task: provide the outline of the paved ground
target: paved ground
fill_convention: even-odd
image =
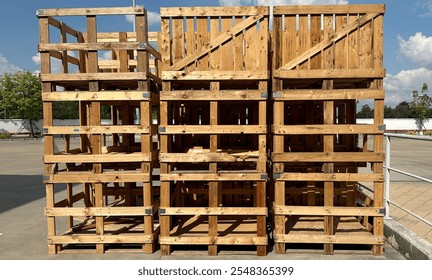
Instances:
[[[26,259],[30,260],[41,259],[55,260],[60,259],[182,259],[258,259],[251,253],[242,253],[235,255],[220,255],[216,257],[209,257],[204,254],[198,255],[176,255],[160,257],[159,251],[152,255],[137,253],[119,254],[121,253],[100,255],[91,254],[81,255],[61,254],[52,256],[47,254],[46,235],[46,220],[43,213],[45,202],[45,190],[42,181],[42,165],[43,143],[38,140],[17,140],[13,141],[0,141],[0,259]],[[304,251],[296,250],[289,251],[288,255],[275,255],[272,250],[265,259],[293,259],[338,260],[349,259],[366,260],[385,259],[389,260],[404,259],[402,255],[388,245],[385,245],[385,256],[377,257],[372,256],[370,250],[337,250],[333,256],[326,256],[322,254],[322,250],[308,250]],[[420,156],[426,157],[431,154],[420,152]],[[413,154],[412,150],[419,146],[411,146],[409,154]],[[423,171],[427,174],[431,167],[425,167]],[[419,159],[420,168],[424,165]],[[409,188],[403,185],[402,189]],[[420,201],[418,198],[411,201]],[[398,161],[395,155],[394,160]],[[421,203],[428,205],[430,203]]]

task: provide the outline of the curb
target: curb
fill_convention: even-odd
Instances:
[[[389,244],[402,254],[408,259],[413,260],[432,260],[432,244],[428,242],[410,230],[406,228],[396,221],[392,219],[387,219],[384,223],[384,234]]]

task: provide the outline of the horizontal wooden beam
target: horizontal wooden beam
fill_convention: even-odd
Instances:
[[[276,135],[325,135],[348,134],[383,134],[385,130],[380,130],[380,126],[375,124],[374,125],[362,124],[342,124],[324,125],[320,125],[286,125],[280,126],[274,125],[272,128],[272,132]]]
[[[384,99],[385,95],[384,90],[355,89],[347,89],[325,90],[318,89],[314,90],[286,90],[273,92],[273,96],[272,96],[275,101],[282,101],[311,100],[347,100],[370,99]]]
[[[268,245],[268,237],[249,237],[244,234],[240,237],[229,237],[231,236],[223,237],[212,237],[206,236],[186,237],[180,236],[182,237],[169,236],[171,237],[161,236],[159,238],[159,244],[164,245]]]
[[[222,152],[217,152],[213,153],[209,152],[203,153],[160,153],[159,158],[161,163],[170,163],[181,162],[198,163],[221,162],[236,162],[251,161],[256,162],[258,159],[258,157],[252,156],[251,157],[247,156],[237,156]]]
[[[276,243],[303,243],[334,244],[351,244],[380,245],[384,244],[384,236],[377,236],[361,234],[356,234],[354,232],[349,235],[328,235],[306,234],[275,234],[274,238]]]
[[[269,78],[268,71],[255,70],[257,71],[249,70],[251,71],[194,71],[190,72],[182,71],[162,71],[162,79],[165,80],[218,80],[266,80]]]
[[[136,133],[147,134],[151,131],[148,126],[144,127],[140,125],[105,125],[103,126],[58,126],[44,127],[44,131],[43,131],[45,135],[54,135],[67,134],[71,135],[78,134],[102,134],[125,133],[132,134]]]
[[[144,14],[145,10],[143,7],[105,7],[103,8],[69,8],[47,9],[38,9],[36,13],[38,17],[59,16],[82,16],[105,15],[140,15]]]
[[[356,181],[368,182],[383,181],[385,176],[381,173],[362,174],[358,173],[283,173],[281,174],[275,174],[275,181],[316,181],[323,182],[321,181],[336,182],[358,182]]]
[[[150,235],[131,233],[127,234],[107,235],[98,235],[78,234],[59,236],[48,236],[48,244],[52,245],[57,244],[104,244],[129,243],[150,244],[154,243],[154,235]]]
[[[45,214],[47,217],[66,216],[83,216],[87,217],[94,216],[150,216],[154,214],[154,211],[152,207],[146,207],[136,206],[132,207],[126,206],[122,206],[120,207],[65,207],[45,208]]]
[[[261,7],[244,6],[240,7],[229,7],[229,10],[225,7],[169,7],[165,8],[165,7],[160,8],[161,17],[193,17],[230,16],[239,16],[262,15],[269,15],[269,7]]]
[[[87,81],[85,82],[92,81],[129,81],[133,80],[138,81],[147,80],[147,74],[142,72],[125,72],[123,73],[82,73],[60,74],[41,74],[41,81],[43,82],[76,81]]]
[[[384,217],[384,208],[360,207],[336,207],[314,206],[280,206],[276,205],[273,210],[275,215],[306,216],[339,216],[337,217],[345,216],[350,217],[365,216]]]
[[[268,212],[267,207],[170,207],[166,208],[159,208],[159,214],[163,216],[184,215],[216,215],[220,216],[227,215],[234,216],[239,215],[243,216],[248,215],[255,216],[267,216]]]
[[[195,174],[185,173],[180,173],[160,174],[160,180],[163,181],[267,181],[267,174],[254,172],[255,173],[244,173],[240,171],[237,173],[209,173],[211,172],[202,173],[200,172]]]
[[[386,71],[382,68],[378,69],[374,69],[321,69],[299,70],[277,70],[273,73],[275,78],[284,79],[339,79],[371,79],[384,78],[386,75]]]
[[[164,134],[267,134],[267,126],[263,125],[170,125],[166,126],[159,126],[159,133],[163,135]]]
[[[102,42],[98,43],[59,43],[39,44],[39,52],[54,51],[88,51],[117,50],[145,50],[150,52],[151,54],[160,59],[160,54],[156,51],[149,44],[141,42]]]
[[[351,14],[376,13],[385,13],[385,5],[379,4],[351,4],[349,5],[298,5],[276,6],[273,9],[273,16],[284,15],[301,15],[322,14],[326,15],[337,14]]]
[[[384,158],[384,153],[364,152],[337,152],[333,153],[319,152],[290,152],[288,153],[273,153],[272,158],[273,162],[383,162]]]
[[[230,100],[228,101],[243,100],[245,101],[250,100],[267,100],[268,96],[268,93],[258,90],[223,90],[219,91],[203,90],[182,90],[180,91],[162,91],[160,94],[160,100],[165,101],[177,101],[175,100],[192,101],[219,101]]]
[[[145,154],[138,152],[132,153],[123,153],[97,154],[66,154],[48,155],[44,155],[44,163],[99,163],[122,162],[148,162],[152,161],[153,156],[151,153]]]
[[[105,172],[100,174],[96,174],[92,172],[75,172],[69,171],[67,172],[62,172],[58,173],[48,176],[44,177],[44,183],[102,183],[125,182],[151,182],[150,173],[127,173],[123,174],[120,172]]]
[[[42,92],[42,100],[47,102],[52,101],[148,101],[154,94],[144,91],[122,91],[102,91],[98,92],[84,91],[69,91],[47,92]]]

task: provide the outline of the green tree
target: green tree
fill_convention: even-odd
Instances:
[[[366,104],[362,106],[360,111],[357,113],[357,117],[360,118],[373,118],[374,116],[374,110],[367,104]]]
[[[410,104],[415,118],[418,120],[419,132],[419,134],[423,135],[423,129],[425,128],[424,123],[427,119],[430,108],[432,105],[432,98],[427,95],[428,89],[428,84],[424,83],[422,87],[421,94],[417,91],[413,91],[413,99]]]
[[[41,83],[39,78],[27,71],[25,72],[19,72],[12,74],[4,74],[0,79],[0,107],[4,113],[6,112],[4,117],[13,118],[18,118],[33,121],[41,119],[43,115],[42,109],[41,90]]]
[[[412,110],[412,109],[409,103],[405,101],[402,101],[396,106],[394,110],[395,114],[395,118],[414,118],[414,116]]]

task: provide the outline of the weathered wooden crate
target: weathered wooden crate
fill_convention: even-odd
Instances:
[[[273,139],[272,156],[274,189],[273,193],[274,236],[277,253],[285,253],[287,243],[322,243],[326,254],[333,253],[333,244],[364,244],[373,246],[373,253],[379,255],[383,253],[383,145],[383,114],[384,102],[383,79],[385,75],[382,58],[382,26],[385,7],[381,5],[337,5],[333,6],[294,6],[274,7],[274,15],[272,44],[273,54],[273,122],[272,131]],[[368,207],[357,207],[355,184],[359,182],[374,182],[374,205]],[[356,125],[356,101],[367,100],[374,103],[375,116],[373,125]],[[359,172],[359,167],[368,165],[372,168],[372,174]],[[359,147],[357,143],[361,136],[364,143]],[[372,225],[368,225],[367,217],[372,217]],[[369,136],[373,137],[373,143],[368,143]],[[364,225],[358,222],[367,220]]]
[[[159,129],[161,144],[160,156],[161,172],[161,234],[160,241],[162,254],[170,254],[172,245],[208,245],[209,254],[217,254],[219,245],[256,245],[258,255],[265,255],[267,242],[266,224],[267,138],[267,107],[269,74],[268,53],[269,36],[268,29],[269,7],[196,7],[192,8],[161,8],[162,27],[160,40],[161,44],[163,86],[160,99],[161,121]],[[189,232],[179,231],[176,225],[192,222],[200,228],[198,236],[192,227]],[[242,197],[237,191],[240,184],[250,184],[247,188],[249,198]],[[196,220],[195,215],[209,217]],[[237,234],[244,229],[248,232],[244,235]],[[248,200],[253,201],[250,207],[246,207]],[[199,199],[190,199],[191,194]]]
[[[153,220],[157,209],[153,195],[152,176],[153,167],[157,162],[158,152],[154,137],[157,133],[157,125],[153,121],[152,111],[158,106],[158,89],[161,83],[159,65],[160,55],[149,42],[146,11],[142,7],[132,8],[46,9],[37,11],[39,21],[42,92],[44,116],[45,152],[44,157],[47,198],[47,208],[49,253],[56,253],[72,244],[93,244],[99,254],[110,246],[116,244],[139,244],[146,253],[153,253],[157,241],[157,231]],[[79,124],[72,126],[54,125],[53,105],[57,102],[75,102],[79,112]],[[123,17],[134,14],[136,31],[100,32],[99,20],[117,16]],[[70,17],[85,19],[86,30],[82,31],[73,28],[59,19],[75,21]],[[63,200],[55,200],[54,193],[66,183],[67,195]],[[68,231],[60,233],[56,222],[63,218],[68,220]],[[102,124],[101,113],[104,109],[110,111],[109,124]]]

